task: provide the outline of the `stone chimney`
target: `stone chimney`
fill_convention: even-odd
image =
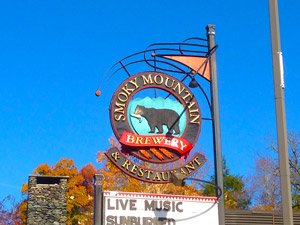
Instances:
[[[67,222],[67,196],[66,198],[68,176],[48,176],[34,175],[30,175],[28,185],[28,197],[27,220],[27,225],[53,224],[54,225],[65,225]]]

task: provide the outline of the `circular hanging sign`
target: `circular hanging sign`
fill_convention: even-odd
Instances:
[[[122,152],[135,156],[146,161],[157,163],[165,163],[174,161],[180,158],[186,158],[190,151],[196,143],[200,133],[201,127],[201,114],[199,106],[193,94],[185,84],[173,77],[160,72],[143,72],[130,77],[123,82],[115,92],[110,103],[110,120],[115,135],[122,146]]]

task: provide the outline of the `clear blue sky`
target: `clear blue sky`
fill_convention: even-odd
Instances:
[[[109,100],[112,94],[111,90],[107,88],[103,97],[95,98],[94,93],[101,78],[108,68],[118,60],[132,53],[143,50],[150,44],[158,42],[179,42],[190,37],[205,37],[206,33],[205,27],[209,24],[216,24],[216,41],[219,46],[217,53],[220,104],[222,147],[223,153],[232,172],[238,174],[247,174],[254,165],[253,157],[256,151],[265,152],[264,138],[270,134],[276,135],[270,37],[269,30],[268,1],[256,0],[249,1],[233,0],[201,1],[197,0],[183,1],[174,0],[114,1],[93,0],[87,1],[56,1],[12,1],[1,1],[0,8],[0,131],[0,198],[9,194],[19,197],[22,184],[39,164],[45,163],[54,164],[63,157],[72,158],[78,168],[90,162],[96,164],[96,151],[105,151],[109,145],[107,140],[112,134],[108,114]],[[300,4],[298,0],[279,0],[279,9],[282,49],[284,58],[286,110],[288,129],[299,132],[300,123],[299,116],[300,103],[298,90],[300,79],[299,64],[300,16],[299,12]],[[212,161],[212,148],[205,148],[208,158]]]

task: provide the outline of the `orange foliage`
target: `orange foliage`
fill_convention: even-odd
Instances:
[[[251,208],[251,210],[263,210],[272,211],[270,210],[274,211],[274,207],[272,205],[268,205],[258,204],[257,205]]]
[[[67,204],[68,220],[68,224],[76,224],[79,222],[86,224],[92,224],[92,215],[93,199],[91,195],[91,178],[86,175],[93,172],[96,173],[95,167],[91,164],[84,166],[80,173],[74,163],[72,159],[68,159],[62,158],[57,164],[50,166],[46,164],[39,165],[33,172],[34,174],[41,175],[64,176],[68,176],[67,195]],[[28,184],[24,183],[21,190],[23,194],[28,194]],[[26,211],[20,211],[22,218],[26,218]],[[27,208],[27,202],[23,201],[20,207]],[[90,168],[88,173],[86,167]]]
[[[73,224],[84,224],[88,225],[93,223],[93,197],[94,193],[93,184],[93,175],[97,173],[103,174],[104,178],[103,190],[108,190],[130,192],[142,192],[164,194],[191,195],[200,195],[202,191],[196,190],[197,182],[192,183],[183,187],[177,187],[172,184],[155,184],[139,181],[125,174],[117,168],[114,164],[110,162],[102,152],[97,152],[97,160],[101,168],[97,170],[91,163],[83,166],[79,172],[72,159],[62,159],[54,165],[50,166],[47,163],[39,165],[32,173],[40,175],[65,176],[69,176],[67,191],[67,199],[68,225]],[[26,221],[27,200],[24,200],[20,205],[19,214],[23,221]],[[108,140],[112,146],[120,147],[120,145],[116,139],[112,137]],[[23,195],[28,195],[28,184],[24,183],[21,190]],[[202,178],[206,171],[202,169],[202,172],[198,174],[195,178]],[[160,167],[165,167],[165,165],[152,166],[152,168],[160,169]],[[150,166],[146,162],[143,166]]]
[[[18,214],[22,222],[21,224],[24,225],[22,224],[26,224],[26,220],[27,208],[27,199],[23,201],[19,204],[19,207]]]
[[[41,164],[43,165],[39,165],[33,172],[34,174],[45,175],[54,175],[51,167],[47,164]]]
[[[84,185],[86,186],[88,194],[91,196],[94,196],[94,192],[93,183],[94,179],[93,177],[97,172],[96,168],[90,163],[86,165],[85,165],[80,169],[80,173],[83,177],[85,181],[84,180],[85,184]]]
[[[139,192],[142,188],[142,186],[141,182],[128,176],[124,174],[112,163],[108,160],[107,160],[105,156],[102,152],[98,152],[98,156],[97,160],[100,165],[101,165],[101,169],[99,169],[99,173],[104,175],[104,180],[103,189],[106,190],[113,190],[133,192],[139,190]]]
[[[186,195],[202,195],[201,191],[197,190],[197,182],[193,182],[185,187],[177,187],[171,183],[167,184],[156,184],[144,182],[131,177],[125,174],[105,157],[104,153],[99,151],[97,154],[97,161],[102,168],[98,170],[104,177],[103,190],[109,190],[131,192],[139,192],[152,193],[163,194]],[[148,165],[147,163],[143,163],[143,166],[147,167],[150,166],[154,169],[162,169],[166,167],[166,165],[160,165],[156,164]],[[112,136],[109,140],[111,145],[119,148],[120,146],[117,140]],[[197,174],[195,178],[201,179],[206,172],[207,171],[202,169],[202,172]]]

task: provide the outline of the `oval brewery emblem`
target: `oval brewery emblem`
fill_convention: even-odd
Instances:
[[[167,163],[188,157],[191,150],[196,143],[200,133],[201,127],[201,112],[195,97],[185,84],[173,77],[160,72],[143,72],[130,77],[123,82],[115,92],[110,103],[110,120],[115,135],[121,144],[121,152],[116,151],[116,148],[109,149],[106,154],[118,167],[130,175],[142,180],[154,182],[166,181],[169,171],[157,171],[162,175],[156,179],[152,179],[155,175],[155,171],[147,173],[146,169],[136,165],[129,160],[125,155],[132,155],[146,161],[153,163]],[[202,154],[197,154],[189,161],[189,165],[185,171],[187,176],[192,173],[202,166],[206,159]]]

